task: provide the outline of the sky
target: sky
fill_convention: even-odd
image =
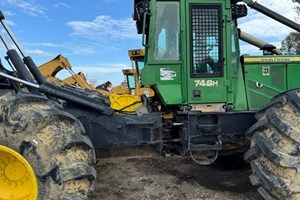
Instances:
[[[115,85],[120,84],[124,78],[120,69],[131,68],[131,63],[128,56],[128,49],[142,48],[141,41],[141,36],[136,34],[135,24],[132,19],[133,5],[133,1],[123,0],[11,0],[0,0],[0,10],[4,13],[7,23],[25,52],[30,55],[38,66],[53,59],[59,54],[67,57],[73,69],[76,73],[81,71],[86,74],[88,81],[91,81],[98,85],[109,80]],[[239,20],[239,27],[244,31],[279,47],[281,42],[292,30],[280,24],[249,8],[248,11],[248,16]],[[282,14],[292,20],[297,20],[292,0],[257,0],[258,2],[271,9]],[[241,48],[243,53],[252,54],[260,54],[257,48],[241,42]],[[4,45],[0,45],[0,55],[3,61],[3,57],[5,53]],[[68,76],[64,72],[61,77]]]
[[[294,31],[293,29],[289,28],[282,24],[248,7],[248,14],[246,17],[239,19],[239,28],[243,31],[272,44],[279,48],[281,47],[281,41],[285,39],[285,38],[289,33]],[[291,0],[257,0],[257,2],[274,11],[284,16],[293,21],[300,23],[300,17],[296,15],[295,6],[298,4],[294,4]],[[257,48],[245,43],[241,43],[241,48],[242,52],[252,55],[255,54],[261,54],[261,52],[256,50]]]

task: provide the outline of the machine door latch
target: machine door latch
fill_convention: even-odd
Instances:
[[[193,99],[201,99],[201,91],[199,90],[193,90]]]

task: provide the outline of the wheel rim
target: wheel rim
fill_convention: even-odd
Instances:
[[[25,158],[17,152],[7,147],[0,145],[0,186],[1,190],[0,195],[0,200],[36,200],[38,195],[38,185],[36,177],[33,170],[31,166]]]

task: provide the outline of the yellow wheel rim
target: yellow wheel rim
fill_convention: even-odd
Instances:
[[[25,158],[17,152],[7,147],[0,145],[0,200],[37,200],[38,194],[38,185],[36,177],[33,170],[31,166]]]

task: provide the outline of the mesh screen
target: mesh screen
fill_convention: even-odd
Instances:
[[[191,38],[192,56],[192,68],[193,75],[211,75],[216,76],[221,75],[220,61],[221,53],[220,45],[221,41],[220,24],[221,26],[220,10],[220,6],[216,5],[212,6],[204,5],[191,5]]]

